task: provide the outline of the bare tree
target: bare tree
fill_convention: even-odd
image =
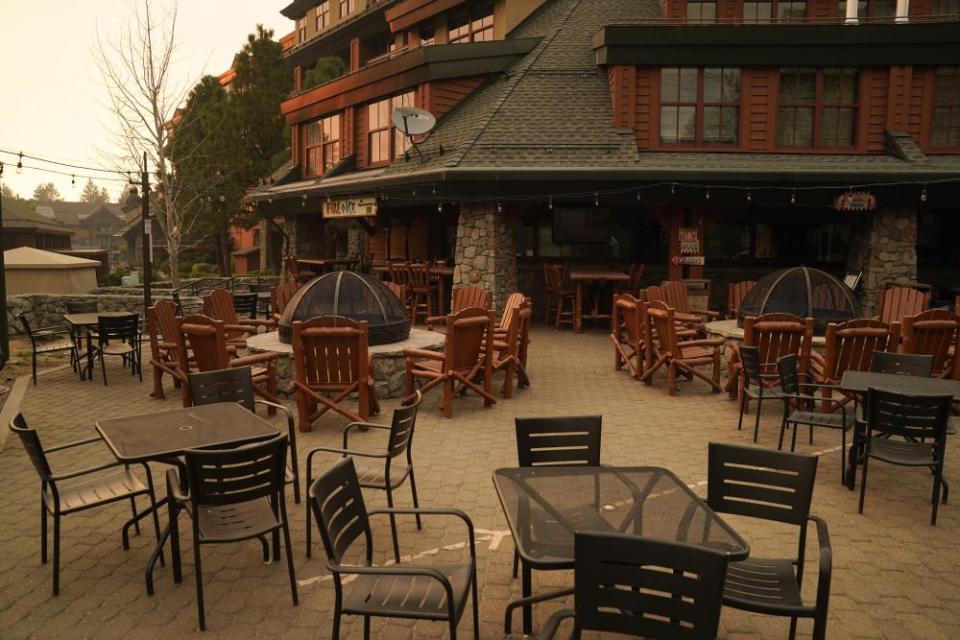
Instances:
[[[142,155],[146,152],[148,165],[154,169],[156,195],[151,200],[151,208],[164,236],[174,287],[179,286],[179,256],[191,237],[199,215],[199,191],[195,185],[182,184],[173,168],[177,159],[171,157],[170,134],[179,117],[178,108],[182,105],[193,82],[178,83],[173,77],[172,65],[176,48],[177,4],[175,0],[160,8],[158,0],[131,0],[130,18],[126,26],[115,36],[104,38],[97,34],[96,57],[109,96],[106,104],[115,120],[114,143],[122,150],[117,164],[126,169],[142,166]]]

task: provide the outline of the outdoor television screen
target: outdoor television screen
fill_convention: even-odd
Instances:
[[[608,243],[611,232],[611,215],[609,209],[599,207],[567,208],[558,207],[554,210],[553,227],[553,243]]]

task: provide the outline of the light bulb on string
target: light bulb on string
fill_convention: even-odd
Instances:
[[[711,197],[711,193],[709,188],[708,187],[705,194],[705,198],[708,202],[709,201]]]
[[[790,202],[791,206],[796,204],[796,189],[793,189],[791,193]]]
[[[75,186],[76,184],[75,179],[75,175],[71,175],[71,186]]]
[[[18,158],[18,162],[16,166],[16,171],[19,176],[20,174],[21,176],[23,167],[22,160],[23,154],[24,153],[20,152]]]
[[[750,190],[747,191],[746,200],[749,205],[752,201],[752,195]]]
[[[674,181],[674,183],[671,183],[671,186],[670,191],[671,195],[675,195],[677,190],[677,185]]]
[[[923,202],[927,202],[928,198],[928,195],[926,185],[924,185],[920,195],[920,201]]]
[[[502,205],[500,201],[498,201],[497,204],[497,213],[502,213],[503,210]]]
[[[307,200],[307,195],[305,194],[303,194],[301,200],[301,206],[304,207],[306,206]]]
[[[551,195],[549,198],[548,196],[548,210],[552,211],[554,208],[552,197]]]
[[[443,211],[443,205],[442,201],[437,203],[437,211],[438,213],[442,213]]]
[[[599,207],[599,195],[598,191],[595,191],[594,205],[595,207]]]
[[[636,201],[640,202],[642,198],[641,194],[641,190],[638,189],[636,192]]]

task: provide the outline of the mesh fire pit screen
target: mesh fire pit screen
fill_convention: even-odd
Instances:
[[[405,340],[409,337],[410,323],[407,312],[400,300],[377,278],[369,275],[347,271],[341,271],[323,275],[302,286],[294,295],[283,311],[278,327],[280,340],[288,344],[292,342],[292,323],[324,315],[339,315],[358,321],[368,321],[369,345],[385,344]]]
[[[813,317],[815,322],[815,333],[823,334],[828,322],[844,322],[857,316],[857,305],[852,290],[833,276],[820,270],[804,267],[793,267],[769,274],[759,281],[747,295],[740,306],[736,324],[741,327],[746,316],[759,316],[771,313],[787,313],[802,317]]]

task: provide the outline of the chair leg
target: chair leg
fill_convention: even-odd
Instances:
[[[389,516],[391,528],[391,532],[396,563],[400,564],[400,556],[396,519],[395,515],[391,513]],[[389,477],[386,483],[387,504],[390,509],[394,508],[392,493],[392,490],[389,485]]]
[[[48,560],[47,554],[48,538],[48,516],[45,504],[41,498],[40,510],[41,508],[41,563],[46,564]]]
[[[299,602],[296,576],[293,561],[292,548],[288,526],[284,515],[283,535],[286,555],[287,557],[288,570],[290,582],[292,599],[294,606],[298,606]]]
[[[370,636],[370,616],[363,616],[363,640],[369,640]]]
[[[756,403],[755,412],[755,425],[753,441],[756,444],[758,440],[759,425],[762,403],[762,398],[758,398]]]
[[[742,426],[743,418],[745,410],[746,402],[746,394],[742,393],[740,396],[739,407],[738,431],[742,430]]]
[[[841,429],[841,453],[840,457],[841,471],[841,484],[845,484],[846,472],[845,460],[846,456],[846,429]]]
[[[174,583],[178,584],[182,582],[182,569],[178,520],[178,508],[171,498],[169,505],[169,526]]]
[[[519,563],[520,559],[518,551],[515,546],[513,557],[512,577],[515,579],[518,577],[518,571]]]
[[[860,493],[858,508],[858,513],[862,514],[863,510],[865,495],[869,455],[864,455],[862,462],[863,469],[862,469]]]
[[[35,351],[32,354],[32,374],[33,384],[36,385],[37,383],[37,355]]]
[[[270,564],[271,561],[270,556],[270,546],[265,536],[261,535],[256,537],[261,544],[262,549],[262,559],[265,564]]]
[[[419,509],[419,503],[414,474],[414,471],[411,467],[410,476],[410,481],[413,505],[415,509]],[[417,529],[422,531],[421,517],[419,513],[415,515],[416,521]]]
[[[789,640],[794,640],[796,636],[797,618],[792,616],[790,620],[789,635],[788,634]]]
[[[53,596],[59,595],[59,582],[60,560],[60,515],[56,512],[53,516]]]
[[[931,526],[935,526],[937,521],[938,509],[940,501],[942,470],[942,466],[934,470],[934,481],[932,501]]]
[[[474,635],[474,640],[479,640],[479,620],[478,597],[478,586],[477,582],[476,567],[473,571],[472,582],[473,617]]]
[[[792,428],[793,430],[791,444],[791,452],[795,452],[796,443],[798,430],[800,425],[794,421]]]
[[[202,568],[202,563],[200,545],[198,537],[196,534],[196,525],[194,525],[194,551],[196,580],[197,600],[198,624],[198,629],[201,631],[205,630],[204,600],[203,595]]]
[[[103,382],[105,386],[108,386],[107,380],[107,376],[105,366],[105,358],[102,352],[100,355],[100,359],[102,374]]]
[[[131,496],[130,500],[131,508],[132,515],[134,524],[134,529],[137,536],[139,536],[141,533],[139,525],[139,520],[137,517],[138,513],[137,511],[135,497]]]
[[[778,445],[778,450],[782,450],[786,426],[787,422],[786,421],[786,417],[785,415],[783,420],[782,420],[779,438]]]
[[[305,508],[306,512],[305,516],[306,532],[306,558],[312,558],[312,534],[313,518],[311,508],[310,499],[308,498],[305,502]],[[310,483],[309,462],[308,467],[307,486],[309,487]]]
[[[335,607],[333,613],[332,636],[332,640],[339,640],[340,631],[340,627],[342,612],[341,613],[342,607],[339,583],[336,590]]]

